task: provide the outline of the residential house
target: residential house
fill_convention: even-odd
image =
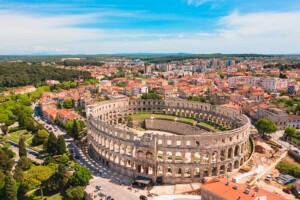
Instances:
[[[57,115],[57,119],[62,125],[66,125],[69,120],[74,120],[74,119],[78,120],[81,119],[81,116],[78,114],[72,109],[60,109],[59,111],[58,109]]]

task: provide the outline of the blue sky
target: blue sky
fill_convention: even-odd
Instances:
[[[1,29],[0,34],[0,54],[73,54],[128,53],[140,52],[171,53],[179,52],[200,53],[300,53],[300,0],[287,0],[283,1],[273,0],[254,0],[250,1],[234,0],[128,0],[75,0],[71,1],[55,0],[50,1],[42,0],[0,0],[0,25]]]

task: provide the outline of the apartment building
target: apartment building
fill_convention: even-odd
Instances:
[[[268,119],[274,122],[274,123],[277,127],[277,129],[281,130],[285,129],[288,124],[288,115],[285,111],[275,107],[269,106],[264,105],[266,104],[259,104],[257,108],[257,115],[258,119],[263,118]]]

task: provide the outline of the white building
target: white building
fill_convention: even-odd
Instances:
[[[300,129],[300,116],[298,115],[288,115],[288,126],[295,127],[293,128]]]

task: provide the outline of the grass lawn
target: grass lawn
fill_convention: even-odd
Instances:
[[[202,122],[198,123],[198,124],[211,130],[215,132],[219,132],[222,131],[216,128],[211,125],[204,122]]]
[[[33,136],[33,135],[29,133],[25,130],[22,130],[18,131],[10,133],[7,135],[9,139],[17,143],[18,143],[19,140],[21,136],[24,136],[25,138],[25,140],[27,144],[31,144]],[[29,142],[31,143],[28,143]]]
[[[25,142],[26,146],[31,148],[36,151],[38,151],[38,152],[43,150],[43,145],[35,146],[31,146],[32,142],[32,140],[34,136],[33,134],[25,130],[21,130],[7,134],[8,139],[9,139],[17,143],[18,143],[21,136],[24,136],[25,138]]]
[[[59,193],[55,193],[57,194],[45,194],[43,195],[44,199],[51,200],[63,200],[63,196]],[[23,199],[28,200],[40,200],[41,198],[40,191],[39,189],[37,190],[33,193],[28,196],[27,196]]]
[[[146,113],[139,113],[137,114],[131,115],[131,116],[133,119],[134,120],[146,119],[151,118],[151,116],[158,118],[171,119],[175,119],[175,116],[171,115],[158,114]]]
[[[187,122],[192,123],[196,122],[196,120],[192,118],[182,117],[180,117],[179,120]]]
[[[156,118],[169,119],[173,120],[177,117],[173,115],[160,114],[144,113],[138,113],[130,116],[133,118],[131,119],[135,120],[139,120],[148,119],[152,117],[152,116]],[[200,122],[198,124],[209,129],[210,130],[214,132],[218,132],[223,131],[218,128],[214,127],[214,126],[209,124],[205,122]],[[185,122],[194,123],[196,122],[196,120],[192,118],[186,117],[179,117],[178,120]]]
[[[144,113],[139,113],[137,114],[132,115],[130,116],[134,119],[132,120],[138,120],[151,118],[152,116],[156,118],[171,119],[173,120],[177,117],[173,115],[160,114]],[[192,123],[196,122],[196,120],[192,118],[184,117],[179,117],[179,120]]]

